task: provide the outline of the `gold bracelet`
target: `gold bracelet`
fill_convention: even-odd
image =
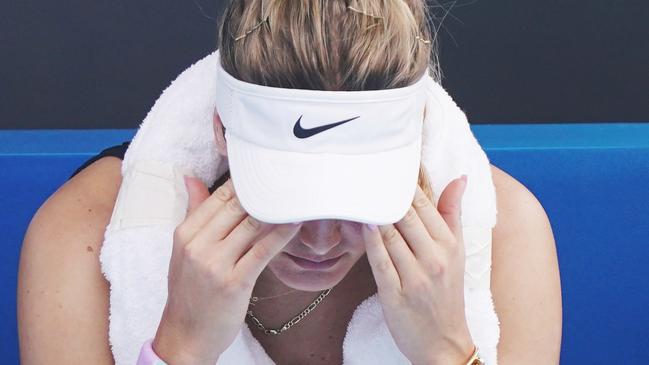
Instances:
[[[475,344],[473,353],[466,364],[467,365],[485,365],[485,364],[484,360],[478,355],[479,350],[478,348]]]

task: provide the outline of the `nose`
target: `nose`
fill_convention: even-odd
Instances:
[[[341,242],[342,238],[341,229],[340,230],[341,220],[315,220],[313,221],[307,221],[302,224],[299,234],[300,241],[311,249],[314,255],[324,255]]]

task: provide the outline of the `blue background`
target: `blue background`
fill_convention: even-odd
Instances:
[[[561,275],[563,310],[562,364],[622,364],[643,363],[647,358],[649,318],[647,311],[649,304],[649,179],[649,124],[633,123],[548,124],[473,125],[472,129],[492,163],[516,178],[535,194],[544,207],[551,221],[556,241]],[[69,176],[82,163],[103,149],[130,140],[135,133],[134,129],[114,130],[0,130],[0,162],[1,206],[6,208],[0,223],[3,249],[0,262],[0,351],[2,364],[18,364],[16,310],[16,284],[20,249],[26,228],[37,209]]]

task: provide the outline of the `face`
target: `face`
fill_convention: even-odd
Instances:
[[[343,279],[365,252],[362,234],[362,223],[351,221],[327,219],[319,220],[305,221],[297,233],[269,263],[265,271],[270,270],[274,275],[273,280],[278,280],[284,285],[294,289],[305,291],[320,291],[335,286]],[[222,156],[227,156],[227,146],[220,118],[215,114],[214,132],[218,151]]]
[[[296,289],[306,291],[319,291],[335,286],[343,279],[365,252],[361,230],[361,224],[357,222],[338,220],[315,220],[305,222],[293,238],[269,263],[267,267],[284,285]],[[316,263],[303,259],[310,258],[317,261],[333,258],[324,262]]]

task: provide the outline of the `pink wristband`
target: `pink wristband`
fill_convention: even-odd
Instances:
[[[136,365],[169,365],[158,357],[156,353],[153,350],[152,346],[153,338],[151,338],[143,343],[140,352],[138,360]]]

